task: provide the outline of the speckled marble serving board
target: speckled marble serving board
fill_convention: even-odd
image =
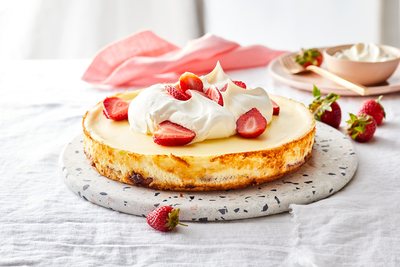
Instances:
[[[159,206],[169,205],[180,209],[180,221],[210,221],[243,219],[264,216],[289,211],[289,204],[308,204],[330,196],[345,186],[351,179],[356,171],[358,162],[355,150],[351,140],[339,131],[322,123],[317,122],[316,140],[312,158],[298,170],[294,173],[275,181],[252,187],[242,189],[206,192],[183,192],[163,191],[133,186],[111,180],[101,175],[89,164],[83,151],[83,136],[79,135],[66,146],[60,155],[59,168],[61,175],[69,189],[85,200],[112,210],[145,217],[150,212]]]

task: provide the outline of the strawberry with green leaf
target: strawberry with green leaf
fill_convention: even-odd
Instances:
[[[324,98],[321,98],[321,93],[319,89],[314,85],[313,94],[314,100],[309,106],[309,108],[313,114],[315,119],[319,121],[323,122],[335,128],[339,127],[341,120],[341,109],[339,104],[335,101],[341,97],[336,94],[331,93]]]
[[[297,54],[295,58],[295,62],[296,62],[300,65],[305,68],[310,65],[314,65],[318,67],[322,64],[323,59],[323,55],[322,54],[318,49],[314,48],[315,49],[307,49],[309,50],[302,49],[301,53]]]
[[[168,231],[172,231],[178,224],[184,226],[188,226],[185,224],[183,224],[179,222],[179,213],[180,209],[179,208],[176,210],[169,206],[161,206],[156,209],[148,214],[147,217],[147,221],[150,226],[156,230],[165,232]]]
[[[371,116],[366,114],[362,114],[357,116],[351,113],[350,114],[350,120],[346,121],[348,123],[347,130],[347,134],[353,139],[358,142],[366,142],[372,138],[376,130],[377,126],[375,119]]]
[[[382,95],[377,99],[375,100],[371,99],[365,100],[360,106],[359,111],[358,109],[357,115],[366,114],[372,116],[375,120],[377,125],[379,125],[386,116],[385,111],[383,107],[380,102],[382,97]]]

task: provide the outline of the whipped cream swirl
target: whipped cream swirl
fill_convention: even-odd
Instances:
[[[266,91],[261,87],[244,89],[234,84],[230,78],[226,75],[218,62],[213,71],[207,75],[200,77],[203,83],[203,91],[206,92],[211,85],[215,85],[218,89],[222,89],[228,83],[227,91],[221,93],[223,97],[224,107],[192,90],[192,97],[186,101],[177,100],[164,90],[165,84],[156,84],[146,89],[133,99],[128,110],[128,117],[131,130],[145,134],[152,134],[157,130],[160,123],[167,120],[187,128],[195,132],[196,136],[191,143],[199,142],[209,139],[215,139],[228,138],[236,133],[236,121],[242,115],[253,108],[257,108],[269,124],[272,119],[273,108],[269,97]]]
[[[386,52],[378,46],[372,43],[357,43],[350,48],[342,51],[337,52],[332,56],[341,59],[346,59],[354,61],[373,62],[382,62],[390,60],[396,57]]]

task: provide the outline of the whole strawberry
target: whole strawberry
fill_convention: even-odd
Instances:
[[[314,85],[313,94],[314,100],[309,106],[309,108],[312,112],[316,120],[323,122],[335,128],[339,127],[341,120],[341,109],[339,105],[336,101],[341,96],[331,93],[324,98],[321,99],[321,93],[319,89]]]
[[[365,114],[362,114],[357,116],[351,113],[350,114],[350,120],[347,121],[348,124],[347,129],[347,134],[353,139],[358,142],[366,142],[372,138],[376,130],[377,126],[377,125],[373,117]]]
[[[357,111],[357,115],[366,114],[372,116],[375,120],[377,125],[379,125],[386,116],[383,106],[380,103],[380,101],[383,96],[382,95],[377,99],[375,100],[371,99],[365,100],[361,105],[358,112]]]
[[[322,63],[323,59],[323,55],[322,54],[318,49],[314,48],[315,49],[311,49],[305,50],[307,49],[302,49],[302,51],[298,53],[295,58],[295,62],[296,62],[304,68],[308,67],[306,66],[314,65],[319,67]]]
[[[180,209],[176,210],[169,206],[161,206],[156,209],[148,214],[147,217],[147,221],[150,226],[156,230],[161,231],[171,231],[179,224],[184,226],[188,226],[179,222],[179,213]]]

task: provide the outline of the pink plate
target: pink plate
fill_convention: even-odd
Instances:
[[[314,84],[320,89],[322,93],[326,94],[330,93],[334,93],[342,95],[353,96],[359,96],[358,94],[339,85],[323,77],[311,72],[293,75],[286,72],[281,65],[278,58],[276,58],[269,64],[268,69],[269,72],[272,77],[286,84],[302,90],[310,91],[312,92]],[[370,89],[371,95],[378,95],[391,93],[400,91],[400,68],[398,67],[394,73],[385,83],[367,87]],[[324,64],[320,67],[326,69],[326,66]]]

